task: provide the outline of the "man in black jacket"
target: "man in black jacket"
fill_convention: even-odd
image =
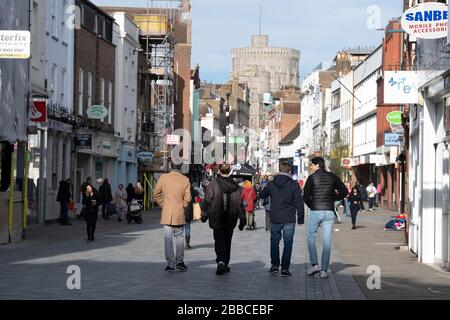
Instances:
[[[68,212],[69,208],[69,204],[71,200],[71,196],[70,187],[71,181],[72,180],[68,179],[64,181],[61,181],[59,187],[57,197],[57,202],[60,202],[61,213],[60,216],[60,223],[63,225],[72,225],[69,222]]]
[[[290,175],[292,167],[287,161],[280,163],[280,174],[275,177],[260,194],[261,199],[271,198],[271,209],[270,213],[271,229],[271,262],[272,266],[269,272],[271,274],[278,274],[280,265],[279,243],[282,238],[284,239],[284,247],[281,265],[281,275],[284,277],[292,276],[289,270],[291,260],[294,234],[295,230],[296,216],[298,225],[304,225],[304,203],[298,182],[294,181]]]
[[[311,210],[308,223],[308,247],[312,268],[307,272],[308,276],[320,272],[321,278],[328,278],[328,272],[331,248],[331,239],[332,229],[335,219],[334,202],[345,198],[348,194],[348,190],[342,181],[334,174],[325,170],[325,163],[324,159],[320,157],[312,158],[311,165],[311,169],[314,173],[308,178],[304,188],[304,201]],[[316,234],[320,225],[322,225],[323,233],[323,244],[322,265],[320,269],[318,262],[316,246]]]
[[[239,230],[242,231],[246,224],[246,217],[243,202],[238,184],[229,176],[231,172],[231,166],[228,164],[222,164],[219,169],[219,176],[208,184],[202,210],[202,222],[205,223],[209,220],[209,224],[214,233],[215,246],[215,250],[217,257],[216,261],[218,265],[216,275],[222,275],[231,271],[229,266],[233,233],[239,219]]]
[[[109,219],[109,215],[108,208],[109,204],[113,201],[111,186],[108,179],[105,179],[103,183],[100,187],[99,189],[102,208],[102,217],[105,219]]]

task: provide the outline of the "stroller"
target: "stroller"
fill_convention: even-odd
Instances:
[[[129,203],[127,215],[127,220],[129,224],[133,221],[139,224],[143,223],[142,213],[143,209],[143,206],[142,201],[138,200],[133,200]]]

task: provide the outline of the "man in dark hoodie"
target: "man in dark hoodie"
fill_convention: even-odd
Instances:
[[[59,187],[57,195],[57,202],[60,202],[60,206],[61,210],[60,219],[61,225],[63,225],[68,226],[72,224],[69,221],[68,212],[69,208],[69,204],[71,200],[71,196],[70,187],[71,181],[72,180],[68,179],[64,181],[61,181]]]
[[[217,267],[216,275],[222,275],[231,271],[229,266],[233,233],[239,219],[239,230],[242,231],[246,224],[246,219],[245,210],[239,187],[239,186],[233,179],[229,177],[231,173],[231,166],[228,164],[222,164],[219,169],[219,173],[218,177],[210,182],[207,187],[202,209],[202,222],[205,223],[209,220],[209,224],[214,233],[215,247]]]
[[[270,197],[271,201],[270,222],[271,220],[271,262],[272,266],[269,272],[271,274],[278,274],[280,267],[279,241],[284,238],[284,248],[281,263],[281,276],[288,277],[292,275],[289,270],[291,261],[293,242],[295,232],[296,216],[298,225],[304,225],[304,202],[302,196],[301,189],[298,183],[291,178],[290,173],[292,169],[291,163],[286,162],[280,162],[280,174],[275,177],[273,181],[269,183],[265,189],[261,192],[260,197],[263,199]]]

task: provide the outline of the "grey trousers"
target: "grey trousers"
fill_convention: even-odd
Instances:
[[[185,241],[184,232],[184,226],[164,226],[165,248],[165,256],[169,267],[175,268],[176,265],[184,262],[184,239]],[[174,236],[176,240],[176,256],[174,255],[173,240]]]

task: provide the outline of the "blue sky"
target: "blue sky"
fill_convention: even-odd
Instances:
[[[259,22],[259,6],[263,5],[262,28],[262,33],[270,35],[269,44],[276,47],[291,47],[301,51],[300,71],[302,79],[308,74],[322,61],[331,61],[337,51],[347,47],[362,46],[375,46],[380,44],[385,33],[375,30],[377,27],[384,28],[388,20],[393,17],[400,17],[402,13],[402,0],[252,0],[191,0],[193,25],[193,46],[192,65],[199,63],[202,80],[218,83],[227,82],[231,69],[231,48],[250,46],[251,34],[258,34]],[[96,5],[141,6],[147,7],[147,0],[92,0]]]

